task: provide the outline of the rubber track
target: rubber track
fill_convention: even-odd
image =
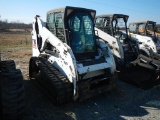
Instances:
[[[45,94],[51,96],[47,96],[57,105],[60,105],[68,102],[72,100],[73,92],[73,87],[71,83],[56,69],[53,65],[44,58],[40,57],[33,57],[30,59],[33,59],[36,63],[38,67],[40,70],[40,75],[39,75],[35,78],[37,82],[39,82],[42,87],[44,87],[49,94]]]
[[[24,88],[23,79],[21,71],[16,69],[14,61],[10,60],[8,61],[3,61],[1,64],[1,83],[2,87],[1,90],[2,94],[1,99],[2,105],[3,119],[6,120],[19,120],[23,118],[24,110]]]

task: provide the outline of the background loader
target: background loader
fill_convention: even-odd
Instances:
[[[82,8],[66,6],[67,7],[52,10],[47,13],[47,19],[46,24],[41,20],[39,16],[35,17],[33,22],[32,41],[32,56],[30,60],[29,68],[29,72],[30,78],[40,85],[46,93],[52,100],[55,104],[59,105],[68,102],[72,100],[83,100],[106,92],[113,89],[115,87],[115,83],[113,79],[114,72],[116,67],[113,55],[108,45],[102,41],[98,39],[95,35],[94,28],[94,23],[96,11],[94,10]]]
[[[155,54],[160,54],[160,40],[158,39],[158,35],[160,34],[156,33],[156,22],[152,21],[138,21],[140,22],[135,22],[129,23],[129,34],[132,38],[136,38],[139,42],[140,43],[139,47],[140,45],[140,50],[143,55],[147,56],[152,57],[152,52],[157,53]],[[160,57],[158,58],[159,60],[160,58]]]
[[[104,39],[109,45],[114,55],[118,71],[119,69],[120,71],[120,79],[130,82],[138,86],[145,88],[147,88],[155,84],[157,84],[157,78],[159,75],[159,68],[160,62],[157,60],[152,59],[140,54],[139,43],[136,38],[132,38],[125,33],[128,33],[127,24],[127,23],[129,16],[121,14],[104,14],[106,15],[102,15],[96,16],[96,30],[99,37]]]

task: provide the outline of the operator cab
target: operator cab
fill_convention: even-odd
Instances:
[[[96,12],[97,11],[89,9],[81,8],[76,8],[67,6],[67,7],[49,11],[47,14],[47,21],[46,25],[49,30],[63,42],[67,44],[71,47],[74,54],[77,60],[85,59],[89,59],[94,58],[97,53],[96,46],[96,41],[94,29],[94,20]]]
[[[102,15],[96,16],[96,27],[119,40],[122,45],[124,53],[125,60],[126,62],[131,61],[136,59],[139,53],[139,49],[137,41],[130,39],[130,37],[128,35],[127,23],[129,16],[121,14],[104,14],[106,15]]]
[[[156,39],[155,31],[156,27],[155,29],[156,23],[157,22],[151,21],[142,21],[138,22],[135,22],[129,23],[129,32],[136,34],[137,34],[150,37],[156,42],[157,42]]]
[[[122,35],[123,32],[126,32],[127,34],[127,21],[129,16],[121,14],[110,14],[108,15],[102,15],[96,16],[96,27],[109,34],[112,36],[116,37],[127,38],[128,36],[124,34]]]

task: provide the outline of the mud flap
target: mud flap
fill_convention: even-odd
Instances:
[[[159,63],[155,61],[150,58],[146,57],[142,55],[139,55],[137,59],[134,61],[127,64],[122,70],[119,75],[120,80],[122,80],[137,86],[142,88],[144,89],[148,89],[154,86],[155,85],[159,84]]]

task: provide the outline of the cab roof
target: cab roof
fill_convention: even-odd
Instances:
[[[97,12],[95,10],[91,9],[83,8],[79,7],[65,6],[65,7],[53,9],[47,12],[47,14],[58,12],[64,12],[68,9],[74,9],[72,10],[76,9],[74,10],[78,9],[83,11],[84,10],[88,11]]]
[[[145,21],[141,21],[128,23],[131,24],[144,24],[142,23],[147,24],[156,24],[156,22],[147,20]]]
[[[124,18],[127,22],[129,17],[128,15],[120,14],[104,14],[96,16],[96,18],[109,18],[113,20],[113,19],[118,18]]]
[[[111,17],[111,18],[115,16],[118,17],[125,17],[129,18],[129,16],[128,15],[120,14],[104,14],[96,16],[96,18],[101,17]]]

